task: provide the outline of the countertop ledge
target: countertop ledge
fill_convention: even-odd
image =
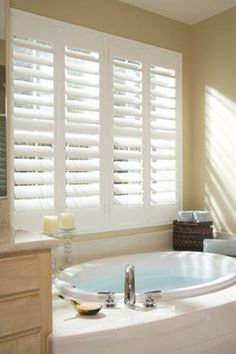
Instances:
[[[8,228],[2,228],[0,231],[0,256],[8,253],[17,252],[30,251],[42,249],[46,249],[51,248],[59,244],[59,242],[56,238],[49,237],[39,232],[35,233],[22,230],[16,230]]]

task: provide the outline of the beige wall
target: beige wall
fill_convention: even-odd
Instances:
[[[6,59],[6,54],[5,45],[5,41],[1,39],[0,40],[0,65],[5,65]]]
[[[184,208],[189,209],[192,203],[191,196],[191,165],[190,167],[191,156],[189,148],[191,140],[190,103],[190,74],[189,43],[190,35],[189,26],[183,24],[166,18],[125,4],[114,0],[49,0],[32,1],[24,0],[10,0],[11,7],[53,18],[105,32],[150,44],[177,51],[183,53],[183,138],[184,151],[183,158],[183,177],[184,181],[183,200]],[[141,229],[140,232],[151,231],[161,228],[152,228],[150,229]]]
[[[193,27],[192,31],[193,55],[193,73],[192,77],[193,83],[192,87],[193,137],[193,208],[203,208],[210,209],[216,226],[221,230],[236,232],[236,113],[236,47],[235,43],[236,35],[236,7],[228,11],[205,21]]]

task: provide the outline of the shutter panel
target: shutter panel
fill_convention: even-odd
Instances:
[[[151,141],[150,148],[150,196],[151,208],[154,207],[154,213],[161,209],[165,212],[165,216],[159,212],[160,217],[171,218],[171,212],[176,210],[177,196],[177,151],[176,112],[176,73],[175,69],[171,69],[155,65],[151,65],[150,70],[150,126],[150,137]],[[156,206],[161,208],[155,209]],[[170,207],[174,205],[174,209]]]
[[[124,223],[129,224],[136,223],[140,215],[136,211],[143,207],[143,183],[142,138],[143,134],[142,119],[143,115],[142,100],[142,62],[122,58],[115,56],[112,63],[113,67],[113,207],[113,223]]]
[[[65,116],[66,163],[66,207],[70,209],[80,209],[80,218],[85,208],[98,209],[101,203],[100,198],[100,98],[100,72],[99,53],[67,46],[65,49],[65,95],[66,99]]]
[[[54,83],[53,52],[52,44],[45,41],[18,36],[14,36],[13,41],[13,123],[14,145],[14,180],[15,212],[39,212],[45,210],[53,210],[54,206],[54,131]]]
[[[113,194],[113,201],[115,206],[143,205],[143,200],[142,162],[142,78],[141,63],[133,61],[115,58],[113,60],[113,158],[114,177]]]

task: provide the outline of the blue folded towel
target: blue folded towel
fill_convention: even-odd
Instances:
[[[193,211],[179,211],[177,215],[177,220],[181,222],[193,222]]]
[[[208,211],[194,211],[193,214],[193,221],[198,222],[207,222],[212,221],[210,214]]]
[[[230,239],[226,240],[220,239],[205,239],[203,243],[203,251],[205,252],[214,253],[231,256],[236,256],[236,239]]]

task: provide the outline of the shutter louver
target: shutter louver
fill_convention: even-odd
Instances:
[[[100,206],[100,132],[99,102],[100,98],[99,80],[99,54],[95,52],[69,47],[65,47],[65,129],[66,151],[66,207],[70,209],[87,208],[95,208]]]
[[[176,203],[176,182],[177,178],[176,171],[176,84],[175,69],[168,69],[152,65],[150,71],[150,91],[151,99],[150,106],[151,110],[150,114],[151,118],[151,149],[150,153],[151,163],[151,205],[155,205],[165,203]]]
[[[135,206],[143,204],[143,185],[142,162],[142,72],[142,64],[137,61],[127,60],[115,57],[113,60],[113,169],[114,173],[113,180],[113,206]]]
[[[54,105],[54,80],[53,57],[53,48],[51,44],[44,41],[28,38],[18,36],[14,36],[13,41],[13,115],[14,137],[14,180],[15,210],[20,212],[29,211],[52,210],[54,206]]]

